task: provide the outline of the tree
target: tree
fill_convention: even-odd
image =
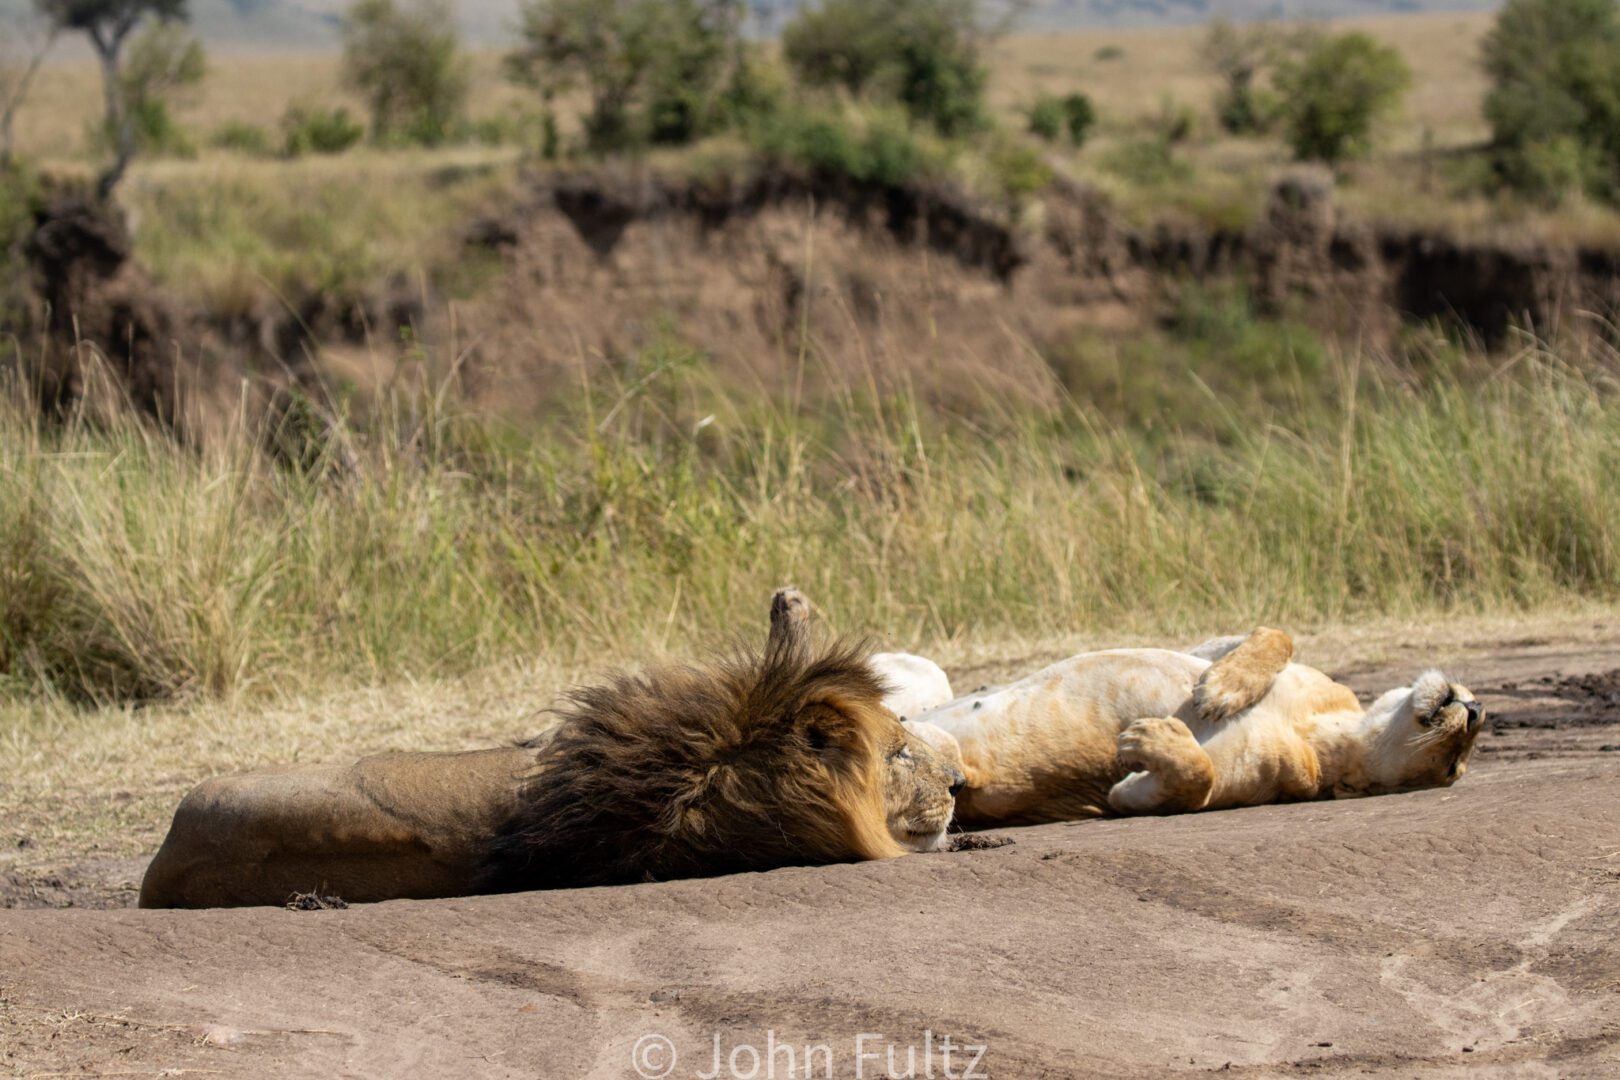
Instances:
[[[644,141],[681,143],[712,130],[722,119],[721,101],[730,77],[744,60],[739,0],[525,0],[519,12],[522,47],[506,59],[511,78],[540,92],[549,118],[555,96],[583,84],[590,102],[584,123],[588,149],[598,153],[620,150]]]
[[[1321,36],[1297,58],[1281,63],[1275,76],[1287,138],[1298,159],[1317,160],[1332,163],[1366,152],[1373,124],[1395,108],[1411,79],[1410,70],[1394,49],[1361,32]]]
[[[350,9],[344,25],[344,77],[348,85],[364,97],[371,113],[373,134],[379,138],[397,136],[432,146],[449,138],[464,112],[471,77],[448,0],[358,0]]]
[[[1223,16],[1211,21],[1199,49],[1200,57],[1205,66],[1220,79],[1222,86],[1216,100],[1217,119],[1224,130],[1233,134],[1245,134],[1264,130],[1267,112],[1262,106],[1257,85],[1259,77],[1274,57],[1274,35],[1271,26],[1261,24],[1239,27]]]
[[[1605,188],[1611,197],[1620,183],[1620,12],[1613,0],[1508,0],[1483,44],[1484,66],[1492,84],[1484,110],[1493,132],[1493,152],[1499,173],[1508,184],[1530,193],[1555,198],[1570,187]]]
[[[996,31],[985,23],[979,0],[823,0],[818,6],[805,8],[783,31],[783,56],[801,81],[812,86],[837,86],[857,95],[877,93],[900,101],[915,120],[929,123],[949,137],[983,126],[988,72],[982,56],[986,42]]]
[[[137,149],[137,131],[134,117],[125,98],[125,82],[122,73],[124,47],[135,30],[152,20],[164,22],[183,21],[189,18],[187,0],[35,0],[37,10],[52,20],[58,29],[83,33],[90,43],[100,64],[105,104],[105,125],[113,142],[114,159],[98,178],[97,189],[102,198],[108,196],[122,178]]]
[[[168,108],[171,98],[180,89],[201,83],[207,72],[206,57],[201,44],[182,27],[171,23],[155,23],[133,39],[120,77],[124,106],[136,136],[136,146],[143,151],[187,145],[173,123]]]
[[[36,12],[23,11],[0,18],[0,171],[9,168],[13,163],[15,118],[27,98],[33,82],[59,32],[54,21]]]

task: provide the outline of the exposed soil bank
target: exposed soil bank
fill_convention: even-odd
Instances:
[[[1437,233],[1380,231],[1339,212],[1327,174],[1298,169],[1279,180],[1260,222],[1247,232],[1130,228],[1096,191],[1059,179],[1020,215],[943,185],[881,185],[765,169],[711,178],[672,178],[643,167],[607,166],[584,171],[538,173],[518,201],[465,230],[467,258],[492,262],[496,274],[479,298],[455,311],[399,281],[364,299],[311,294],[253,318],[202,319],[156,289],[133,262],[121,219],[63,198],[43,210],[28,254],[57,359],[46,365],[42,396],[53,409],[82,395],[81,341],[99,346],[139,407],[158,417],[177,415],[176,386],[232,386],[245,374],[267,387],[314,386],[345,351],[394,350],[403,325],[438,354],[460,357],[466,384],[486,401],[517,409],[540,402],[596,365],[621,366],[649,343],[677,339],[705,350],[724,370],[769,388],[801,379],[807,361],[815,377],[912,386],[926,396],[967,401],[1007,388],[1049,401],[1055,378],[1040,358],[1084,328],[1126,328],[1155,319],[1186,281],[1242,286],[1262,310],[1285,311],[1365,344],[1388,341],[1409,320],[1439,320],[1498,346],[1514,327],[1590,329],[1620,309],[1620,252],[1460,243]],[[339,364],[344,380],[365,382]]]

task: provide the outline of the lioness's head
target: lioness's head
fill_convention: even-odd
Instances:
[[[678,667],[618,678],[570,694],[560,724],[545,742],[521,812],[502,840],[491,871],[491,888],[520,889],[702,876],[791,865],[883,858],[935,847],[948,825],[953,805],[951,787],[960,780],[927,744],[908,734],[882,702],[885,687],[866,663],[864,649],[846,645],[813,647],[805,634],[774,634],[763,653],[744,649],[705,667]]]
[[[920,725],[948,738],[955,756],[912,722],[902,724],[902,742],[899,751],[890,756],[886,770],[885,799],[890,833],[904,849],[917,852],[936,850],[942,845],[954,810],[954,798],[965,782],[960,753],[953,738],[933,725]]]
[[[1433,670],[1421,674],[1411,687],[1388,691],[1369,711],[1388,715],[1372,772],[1376,791],[1385,792],[1413,790],[1451,785],[1466,772],[1467,760],[1485,718],[1485,711],[1469,690]]]

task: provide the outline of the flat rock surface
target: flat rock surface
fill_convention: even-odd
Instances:
[[[1013,843],[902,860],[640,886],[306,911],[145,912],[130,910],[0,910],[0,1070],[19,1075],[209,1075],[265,1077],[693,1077],[713,1074],[718,1036],[720,1076],[805,1076],[809,1046],[814,1075],[1035,1077],[1221,1075],[1614,1077],[1620,1069],[1620,682],[1617,650],[1529,641],[1486,645],[1440,659],[1492,712],[1468,776],[1453,789],[1355,801],[1276,806],[1190,816],[995,830]],[[1410,670],[1369,668],[1340,672],[1361,692],[1411,679]],[[139,869],[118,864],[105,871],[120,882]]]

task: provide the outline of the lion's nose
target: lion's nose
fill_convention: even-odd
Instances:
[[[1484,708],[1476,701],[1471,700],[1464,703],[1467,719],[1467,728],[1472,730],[1478,727],[1484,715]]]
[[[965,786],[965,776],[953,769],[948,774],[951,782],[949,788],[950,794],[954,799]]]

